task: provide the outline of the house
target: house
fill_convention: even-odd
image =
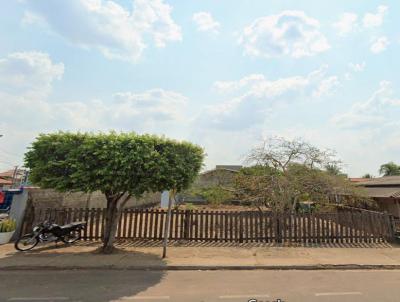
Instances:
[[[350,182],[355,183],[359,183],[366,182],[370,180],[373,180],[373,178],[348,178]]]
[[[376,201],[381,210],[393,215],[394,216],[400,218],[400,176],[386,176],[384,177],[368,179],[364,181],[353,182],[358,186],[363,188],[367,195]]]
[[[25,178],[26,171],[21,169],[11,169],[13,170],[9,170],[2,172],[0,172],[0,188],[7,188],[12,186],[21,184]]]
[[[0,189],[4,187],[8,187],[12,185],[12,180],[10,180],[6,178],[0,177]]]
[[[208,170],[200,174],[192,186],[194,188],[203,188],[219,186],[224,187],[229,187],[233,184],[235,177],[239,171],[243,167],[240,165],[216,165],[215,169]],[[183,194],[178,194],[177,199],[180,202],[186,202],[203,204],[208,202],[202,197],[193,195],[193,193],[185,193]]]
[[[228,186],[232,184],[236,175],[242,167],[241,165],[217,165],[214,169],[206,171],[200,174],[198,178],[195,182],[195,186],[203,187],[218,186]]]

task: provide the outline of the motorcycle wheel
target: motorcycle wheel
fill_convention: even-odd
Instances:
[[[27,251],[33,249],[38,243],[38,238],[34,237],[31,237],[34,235],[30,234],[28,234],[21,237],[15,242],[14,246],[16,250],[23,251]]]
[[[75,242],[81,238],[81,231],[79,230],[73,230],[68,234],[62,237],[62,241],[67,244],[71,244]]]

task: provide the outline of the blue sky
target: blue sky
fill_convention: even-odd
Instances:
[[[203,146],[207,153],[206,165],[241,163],[245,153],[262,139],[269,136],[300,137],[322,148],[334,149],[344,164],[344,170],[352,176],[359,176],[367,172],[376,175],[380,164],[390,161],[400,162],[400,123],[398,118],[400,111],[400,62],[398,55],[400,48],[400,3],[396,1],[238,1],[97,0],[38,1],[3,1],[0,5],[0,135],[0,169],[6,169],[21,164],[23,154],[37,133],[60,130],[103,131],[113,130],[155,133],[192,141]]]

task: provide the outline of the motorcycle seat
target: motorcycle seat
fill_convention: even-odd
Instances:
[[[74,222],[61,226],[62,229],[67,229],[75,227],[79,225],[83,224],[83,222]]]

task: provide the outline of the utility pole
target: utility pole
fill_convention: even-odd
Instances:
[[[167,215],[164,226],[163,250],[162,259],[166,258],[167,254],[167,246],[169,234],[171,218],[172,205],[172,201],[176,202],[175,201],[176,191],[175,189],[169,191],[169,195],[168,206]]]
[[[18,170],[18,166],[15,166],[15,167],[12,178],[12,186],[13,188],[16,181]]]

